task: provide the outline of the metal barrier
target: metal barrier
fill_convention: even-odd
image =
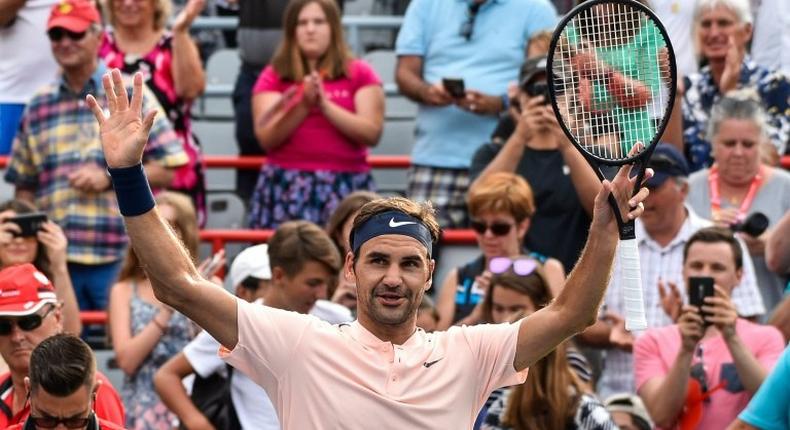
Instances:
[[[266,157],[219,155],[205,155],[203,158],[204,163],[207,168],[225,168],[248,169],[258,169],[266,162]],[[368,157],[368,162],[372,168],[383,169],[404,169],[410,167],[410,157],[405,155],[372,155]],[[781,167],[790,170],[790,155],[782,156],[780,162]],[[8,156],[0,156],[0,168],[5,168],[8,163]]]

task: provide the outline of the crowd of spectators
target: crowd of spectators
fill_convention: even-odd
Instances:
[[[200,262],[198,234],[206,221],[206,183],[201,145],[191,128],[191,105],[205,90],[204,54],[190,27],[208,5],[195,0],[0,0],[0,154],[10,156],[4,178],[14,189],[14,198],[0,204],[0,353],[7,369],[0,377],[0,428],[45,428],[210,429],[278,429],[282,420],[258,374],[247,374],[219,358],[220,342],[157,297],[140,259],[131,248],[102,149],[100,129],[85,99],[91,93],[102,110],[113,110],[105,96],[109,69],[120,69],[127,87],[134,72],[143,72],[143,111],[152,128],[142,161],[161,213],[204,278],[226,286],[248,304],[310,315],[338,326],[355,321],[358,296],[355,281],[342,267],[354,252],[349,237],[362,207],[379,199],[367,157],[387,126],[383,82],[371,65],[351,53],[341,23],[343,0],[239,0],[210,4],[222,13],[240,16],[234,41],[242,61],[233,93],[235,139],[240,155],[267,155],[260,172],[238,174],[237,193],[247,201],[249,228],[275,230],[268,243],[248,247],[227,264],[222,251]],[[790,61],[777,48],[790,48],[790,4],[785,0],[640,0],[666,23],[678,63],[678,96],[669,125],[648,165],[655,173],[644,185],[651,191],[635,224],[648,329],[625,330],[621,267],[616,260],[599,315],[585,330],[535,362],[525,383],[494,391],[479,411],[471,411],[476,428],[491,429],[749,429],[790,429],[790,400],[786,384],[790,360],[790,175],[778,162],[790,153]],[[546,56],[558,14],[577,2],[538,0],[410,0],[394,46],[398,61],[393,71],[398,91],[418,105],[406,194],[413,201],[431,201],[442,229],[471,228],[480,255],[471,261],[442,261],[450,270],[420,302],[416,323],[424,332],[443,331],[457,325],[512,324],[549,305],[561,293],[585,245],[600,181],[565,135],[548,101]],[[113,388],[82,339],[93,333],[80,322],[80,310],[108,311],[107,338],[124,383]],[[700,306],[692,305],[689,287],[700,277],[713,279],[713,289]],[[741,227],[756,214],[768,219],[758,232]],[[30,231],[30,215],[45,214]],[[446,81],[461,78],[461,92]]]

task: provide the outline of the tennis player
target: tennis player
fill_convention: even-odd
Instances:
[[[191,259],[156,209],[140,160],[155,113],[150,112],[141,120],[142,76],[136,74],[130,103],[119,70],[103,76],[110,116],[105,115],[91,95],[87,99],[99,123],[104,152],[130,239],[152,282],[157,298],[195,321],[223,345],[220,355],[264,388],[274,404],[284,429],[452,428],[470,428],[491,390],[525,382],[528,367],[557,345],[594,322],[606,287],[618,241],[618,228],[606,199],[611,191],[617,199],[627,220],[640,216],[648,191],[643,187],[633,199],[629,195],[634,186],[625,166],[612,182],[605,181],[596,197],[590,234],[584,252],[558,298],[544,309],[514,324],[454,327],[447,331],[428,334],[416,327],[416,314],[423,295],[431,286],[435,263],[431,256],[440,229],[429,206],[398,198],[374,201],[363,207],[354,224],[344,270],[358,288],[358,321],[334,326],[309,316],[246,303],[200,276]]]

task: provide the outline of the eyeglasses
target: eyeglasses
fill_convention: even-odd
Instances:
[[[467,14],[468,18],[462,25],[460,29],[459,35],[464,38],[468,41],[470,41],[473,33],[474,24],[476,16],[479,10],[483,3],[473,0],[473,3],[469,5]]]
[[[18,318],[4,318],[0,319],[0,336],[7,336],[11,333],[15,324],[23,331],[31,331],[39,328],[42,324],[44,319],[56,308],[53,304],[43,315],[35,314],[30,315]]]
[[[512,224],[501,222],[494,222],[490,224],[480,221],[473,220],[470,223],[471,228],[478,234],[482,235],[486,233],[486,231],[490,229],[493,234],[497,236],[503,236],[508,234],[511,230],[513,226]]]
[[[494,274],[501,274],[509,270],[512,265],[514,273],[520,276],[525,276],[529,275],[535,271],[538,265],[536,260],[529,258],[517,258],[513,259],[508,257],[497,257],[490,260],[489,265],[489,271]]]
[[[37,417],[30,415],[30,419],[36,427],[50,429],[55,428],[61,423],[66,427],[70,429],[75,429],[86,428],[93,418],[93,412],[87,417],[73,417],[67,418],[45,417]]]
[[[83,39],[88,31],[76,32],[61,28],[57,27],[51,29],[47,32],[49,39],[53,42],[57,42],[61,41],[65,37],[67,37],[73,41],[79,41]]]

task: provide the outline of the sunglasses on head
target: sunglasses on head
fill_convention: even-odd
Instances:
[[[471,228],[477,233],[483,235],[489,228],[493,234],[497,236],[503,236],[508,234],[513,226],[513,225],[508,223],[502,222],[494,222],[490,224],[481,221],[477,221],[473,220],[470,224]]]
[[[31,415],[29,418],[37,428],[46,428],[48,429],[55,428],[62,423],[66,428],[75,429],[86,428],[93,418],[93,413],[87,417],[75,417],[67,418],[45,417],[36,417]]]
[[[534,272],[538,265],[537,261],[531,258],[526,258],[522,257],[513,259],[508,257],[497,257],[490,260],[489,265],[489,271],[494,274],[502,274],[509,270],[512,265],[514,273],[520,276],[526,276]]]
[[[83,39],[88,31],[76,32],[61,28],[58,27],[50,29],[47,33],[50,41],[57,42],[61,41],[64,37],[68,37],[71,41],[79,41]]]
[[[11,334],[14,324],[23,331],[31,331],[40,327],[44,319],[56,308],[52,304],[47,311],[42,315],[35,313],[30,315],[17,318],[0,318],[0,336],[5,336]]]

